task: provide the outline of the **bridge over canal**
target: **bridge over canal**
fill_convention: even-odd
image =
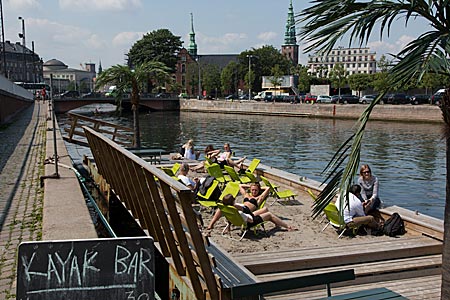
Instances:
[[[88,105],[97,104],[116,104],[115,98],[97,97],[99,98],[72,98],[54,99],[55,111],[57,113],[65,113],[71,110]],[[140,98],[140,106],[148,109],[151,111],[174,110],[179,110],[179,101],[178,97],[164,98],[146,97]],[[129,98],[124,98],[122,102],[122,107],[125,109],[131,109],[131,104]]]

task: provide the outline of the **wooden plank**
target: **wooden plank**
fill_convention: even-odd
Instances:
[[[308,249],[310,248],[272,252],[264,252],[254,253],[250,256],[240,257],[237,258],[243,265],[256,275],[261,274],[316,268],[330,266],[335,266],[348,264],[363,263],[380,260],[384,260],[426,255],[439,254],[442,252],[442,243],[433,239],[426,237],[422,237],[404,238],[392,239],[392,241],[387,241],[360,243],[339,248],[339,251],[331,251],[328,247]],[[374,253],[373,249],[378,249]]]
[[[371,278],[374,282],[378,279],[374,276],[386,277],[387,274],[394,273],[395,279],[406,278],[407,274],[403,275],[402,273],[410,271],[424,270],[429,273],[432,269],[436,269],[436,272],[440,272],[440,268],[442,265],[442,255],[434,255],[430,256],[425,256],[382,261],[372,262],[361,264],[354,264],[339,266],[312,269],[297,271],[264,274],[257,276],[259,280],[266,281],[273,280],[295,276],[302,276],[312,274],[321,273],[340,270],[344,270],[350,268],[354,268],[357,283],[359,283],[358,278],[365,277]]]

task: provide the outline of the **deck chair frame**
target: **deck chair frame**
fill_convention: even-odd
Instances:
[[[296,194],[292,191],[288,189],[287,190],[279,191],[278,190],[268,179],[263,176],[260,176],[261,180],[263,181],[265,185],[269,187],[271,191],[271,195],[276,199],[269,205],[272,205],[280,200],[292,200],[290,199],[295,200]]]
[[[339,211],[334,203],[330,202],[325,208],[323,211],[328,221],[324,228],[323,227],[322,232],[330,225],[332,225],[338,232],[339,233],[338,238],[339,240],[348,230],[352,230],[354,235],[357,230],[358,230],[360,226],[359,225],[351,226],[345,223],[345,222]]]

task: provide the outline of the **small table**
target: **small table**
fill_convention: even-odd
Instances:
[[[143,149],[129,149],[129,151],[138,156],[142,158],[148,158],[150,163],[152,164],[161,163],[161,157],[163,152],[164,154],[165,150],[163,149],[151,149],[145,148]]]

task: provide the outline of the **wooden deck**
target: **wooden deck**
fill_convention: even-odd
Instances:
[[[108,181],[114,180],[113,189],[121,193],[121,200],[133,216],[150,233],[156,236],[159,247],[166,257],[171,259],[170,266],[173,274],[178,273],[178,279],[188,278],[185,282],[187,289],[191,289],[198,299],[229,299],[233,299],[230,290],[235,286],[265,282],[270,286],[289,278],[297,278],[348,270],[354,270],[355,280],[343,281],[332,284],[332,295],[337,295],[383,287],[409,299],[439,299],[441,280],[443,221],[397,207],[386,208],[382,212],[386,217],[396,211],[400,213],[405,221],[408,233],[400,238],[380,238],[336,240],[325,247],[292,247],[287,250],[253,252],[245,257],[230,255],[206,238],[201,237],[196,219],[192,212],[190,191],[158,169],[86,128],[89,133],[90,143],[97,144],[98,152],[107,153],[121,163],[123,169],[129,169],[121,176],[117,175],[118,170],[112,159],[107,159],[97,154],[96,160],[103,161],[100,169]],[[263,175],[278,185],[292,189],[298,194],[297,207],[309,207],[310,198],[307,191],[311,190],[316,193],[321,189],[318,182],[266,166],[261,165],[257,170],[257,175]],[[319,299],[327,296],[325,285],[304,287],[296,290],[278,292],[278,294],[265,294],[263,299]],[[128,174],[143,176],[143,180],[133,187],[135,183],[129,179]],[[294,206],[285,205],[287,210],[294,210]],[[316,220],[314,226],[324,226]],[[257,246],[258,240],[242,242],[254,242]]]

